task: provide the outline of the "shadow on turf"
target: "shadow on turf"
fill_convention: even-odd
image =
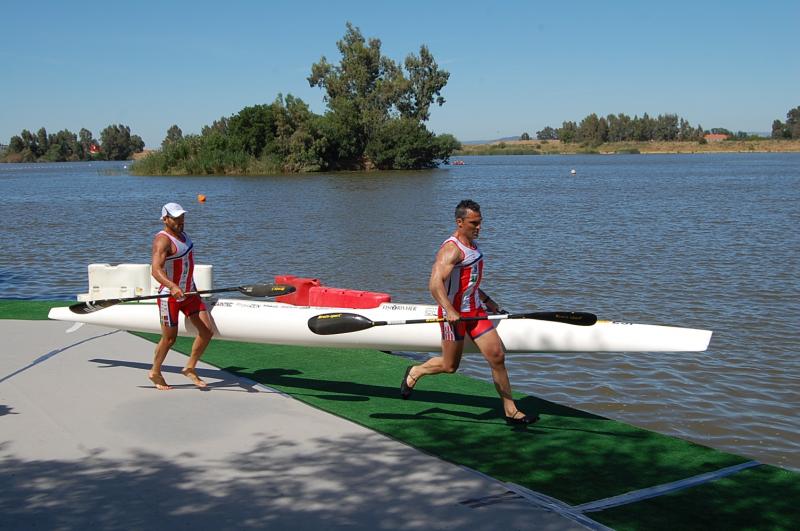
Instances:
[[[369,416],[376,419],[391,420],[424,421],[441,420],[452,422],[484,423],[489,422],[504,423],[501,412],[497,409],[488,410],[479,414],[456,410],[435,407],[413,413],[404,414],[400,413],[374,413]],[[593,434],[636,439],[640,439],[646,437],[641,433],[626,433],[561,426],[550,425],[546,418],[530,425],[511,425],[507,427],[513,431],[521,431],[534,435],[554,431],[581,432]],[[537,406],[533,401],[540,403],[546,402],[535,398],[528,397],[517,402],[521,410],[528,411],[537,411],[541,414],[548,415],[557,415],[546,408]],[[607,420],[602,417],[587,414],[585,418]]]
[[[306,378],[300,376],[301,372],[294,369],[272,368],[258,370],[251,374],[242,374],[265,385],[281,388],[290,395],[297,394],[291,389],[301,389],[329,393],[333,395],[320,395],[320,398],[345,401],[363,401],[372,398],[392,399],[401,400],[398,388],[386,386],[354,382]],[[494,418],[502,418],[499,398],[492,396],[480,396],[450,391],[416,390],[408,402],[411,407],[420,404],[436,404],[437,406],[450,404],[484,409],[486,413],[474,414],[462,411],[450,411],[452,415],[477,420],[488,420]],[[603,417],[564,406],[534,397],[527,396],[516,401],[521,410],[531,413],[587,419],[604,420]],[[226,367],[222,370],[238,373],[239,367]],[[411,419],[417,419],[421,413],[407,415]],[[439,411],[449,411],[440,407]]]

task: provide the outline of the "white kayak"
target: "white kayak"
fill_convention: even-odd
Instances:
[[[215,327],[215,339],[271,344],[315,347],[362,348],[389,351],[437,352],[440,348],[440,333],[438,324],[427,323],[379,326],[348,333],[329,335],[314,334],[309,328],[309,319],[319,315],[339,312],[359,314],[373,321],[397,321],[435,317],[437,308],[431,305],[402,304],[389,302],[367,309],[303,306],[278,302],[241,299],[220,299],[215,301],[206,300]],[[598,320],[596,324],[585,326],[531,319],[509,319],[494,322],[507,352],[649,352],[705,351],[713,332],[705,330]],[[134,303],[116,305],[90,314],[75,314],[67,307],[52,308],[49,314],[50,319],[91,324],[131,331],[160,333],[159,309],[153,304]],[[179,336],[193,336],[196,330],[180,315]],[[468,340],[464,352],[478,352],[475,345]]]

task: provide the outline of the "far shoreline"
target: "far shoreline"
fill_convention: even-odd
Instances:
[[[669,142],[661,141],[626,142],[611,142],[593,146],[585,143],[563,143],[557,140],[500,140],[477,144],[462,144],[461,148],[452,153],[447,164],[459,163],[458,159],[465,156],[524,155],[621,155],[630,154],[653,155],[683,154],[766,153],[800,153],[800,139],[765,139],[756,140],[730,140],[701,143],[696,141]],[[137,162],[161,150],[157,149],[146,149],[132,155],[130,159],[115,161],[62,161],[57,164],[76,162]],[[20,163],[4,161],[0,163],[12,165]],[[225,175],[247,175],[245,174],[231,173]],[[44,161],[29,162],[38,165]],[[366,174],[372,170],[360,170]]]
[[[779,153],[800,152],[800,139],[777,140],[773,139],[761,140],[730,140],[701,143],[696,141],[672,142],[654,141],[632,142],[611,142],[598,145],[589,145],[585,143],[563,143],[557,140],[523,140],[497,141],[481,144],[465,144],[458,150],[452,156],[487,155],[559,155],[592,154],[610,155],[617,154],[686,154],[709,153]]]

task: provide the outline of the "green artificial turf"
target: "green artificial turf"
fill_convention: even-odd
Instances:
[[[636,503],[585,515],[619,531],[632,530],[685,530],[689,529],[708,530],[800,530],[800,474],[775,467],[762,465],[698,486]]]
[[[576,505],[678,480],[741,463],[748,459],[638,428],[530,396],[517,396],[519,406],[528,413],[539,412],[542,420],[527,429],[515,429],[504,424],[500,402],[492,384],[457,374],[431,377],[420,380],[410,401],[399,398],[399,385],[409,361],[393,355],[370,350],[288,347],[213,340],[202,360],[274,388],[318,408],[378,431],[450,462],[462,464],[503,481],[511,482]],[[712,482],[640,502],[591,513],[587,516],[614,529],[800,529],[800,474],[764,464]],[[0,318],[44,319],[49,308],[66,302],[29,301],[0,301]],[[192,338],[178,338],[174,350],[189,354]],[[153,334],[137,334],[155,342],[159,337]]]
[[[0,319],[35,320],[46,320],[48,312],[52,307],[63,306],[68,306],[76,301],[48,301],[28,300],[6,299],[0,299]]]

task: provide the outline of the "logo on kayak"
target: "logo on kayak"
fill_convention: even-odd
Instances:
[[[383,309],[391,310],[396,311],[417,311],[417,305],[389,304],[382,304]]]

